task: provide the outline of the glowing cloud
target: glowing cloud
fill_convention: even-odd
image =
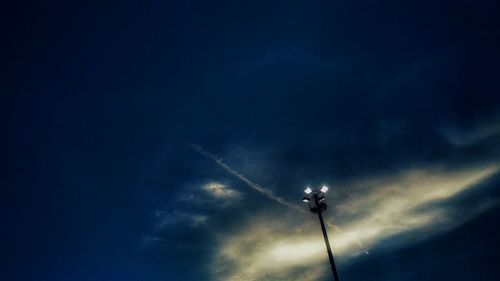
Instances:
[[[213,182],[206,184],[201,188],[205,191],[210,194],[214,197],[220,199],[231,199],[238,198],[241,194],[237,191],[233,190],[222,184],[214,182]]]
[[[339,218],[336,222],[341,228],[335,227],[329,222],[334,254],[342,260],[364,253],[368,253],[367,249],[381,244],[394,246],[404,242],[406,244],[454,227],[489,207],[488,201],[465,213],[459,218],[453,216],[453,206],[442,204],[463,192],[479,185],[498,172],[498,167],[493,165],[485,167],[470,167],[458,170],[448,170],[437,167],[422,169],[410,169],[393,176],[387,176],[349,182],[338,188],[339,192],[334,193],[335,208],[331,202],[330,207],[335,209],[334,216]],[[214,280],[238,280],[243,281],[266,280],[305,280],[297,276],[304,269],[328,260],[319,228],[309,214],[294,214],[278,218],[273,214],[251,219],[239,232],[222,236],[219,250],[215,256],[212,268]],[[310,280],[319,280],[321,275],[316,276],[308,275],[301,276]]]

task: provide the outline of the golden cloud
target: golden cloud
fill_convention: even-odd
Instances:
[[[396,175],[356,180],[342,184],[333,195],[335,202],[335,218],[339,218],[334,225],[328,222],[334,254],[344,260],[350,257],[363,253],[369,248],[379,245],[391,238],[401,237],[391,240],[408,243],[408,238],[402,238],[403,234],[414,233],[412,240],[417,241],[429,235],[452,228],[480,212],[485,205],[481,205],[467,213],[460,220],[451,216],[449,208],[439,204],[482,183],[499,171],[496,165],[472,167],[455,170],[448,170],[441,167],[433,167],[425,169],[409,169]],[[243,281],[266,280],[318,280],[326,272],[310,270],[318,268],[318,263],[323,263],[327,261],[326,251],[319,227],[309,213],[305,214],[294,212],[288,215],[264,214],[244,223],[240,231],[221,236],[218,250],[214,257],[212,271],[215,280],[236,280]]]
[[[213,182],[205,184],[202,188],[202,189],[210,194],[214,197],[220,199],[230,199],[240,197],[241,193],[235,190],[229,188],[225,185],[220,183],[214,182]]]

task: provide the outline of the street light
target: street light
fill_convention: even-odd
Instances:
[[[322,212],[326,210],[327,208],[326,200],[326,196],[325,192],[328,190],[328,186],[323,186],[318,190],[312,190],[311,187],[307,187],[304,191],[306,194],[301,201],[309,203],[310,211],[314,213],[317,213],[319,218],[323,234],[324,239],[326,246],[329,259],[332,270],[334,281],[340,281],[336,268],[328,237],[322,216]]]

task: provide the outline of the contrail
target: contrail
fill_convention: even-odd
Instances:
[[[282,205],[299,212],[305,212],[304,210],[286,201],[282,198],[275,195],[272,190],[265,188],[261,187],[260,185],[253,182],[240,173],[229,166],[224,162],[222,158],[206,150],[201,146],[196,144],[188,143],[190,147],[201,155],[213,161],[217,164],[236,177],[248,185],[248,186],[262,194],[263,194],[268,198]],[[342,229],[337,225],[327,222],[328,226],[333,228],[342,233],[343,233]],[[364,247],[363,243],[355,237],[354,238],[356,242],[360,248]]]
[[[203,156],[214,161],[217,164],[223,168],[228,172],[236,177],[245,183],[250,187],[262,194],[263,194],[268,198],[282,205],[292,209],[301,212],[305,212],[302,209],[286,201],[282,198],[275,195],[272,190],[260,186],[260,185],[253,182],[237,171],[232,168],[223,161],[223,159],[213,154],[208,151],[203,149],[200,145],[194,144],[188,144],[191,148]]]

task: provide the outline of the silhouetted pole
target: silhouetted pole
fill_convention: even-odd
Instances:
[[[328,187],[324,186],[319,190],[313,190],[309,187],[304,191],[306,194],[303,198],[303,202],[309,202],[310,212],[317,213],[319,218],[326,247],[332,271],[334,281],[340,281],[334,260],[327,233],[322,214],[327,208],[325,192],[328,190]]]
[[[327,233],[321,212],[318,212],[318,214],[322,230],[323,235],[327,250],[330,263],[333,275],[335,281],[340,281],[336,267],[330,245]]]

